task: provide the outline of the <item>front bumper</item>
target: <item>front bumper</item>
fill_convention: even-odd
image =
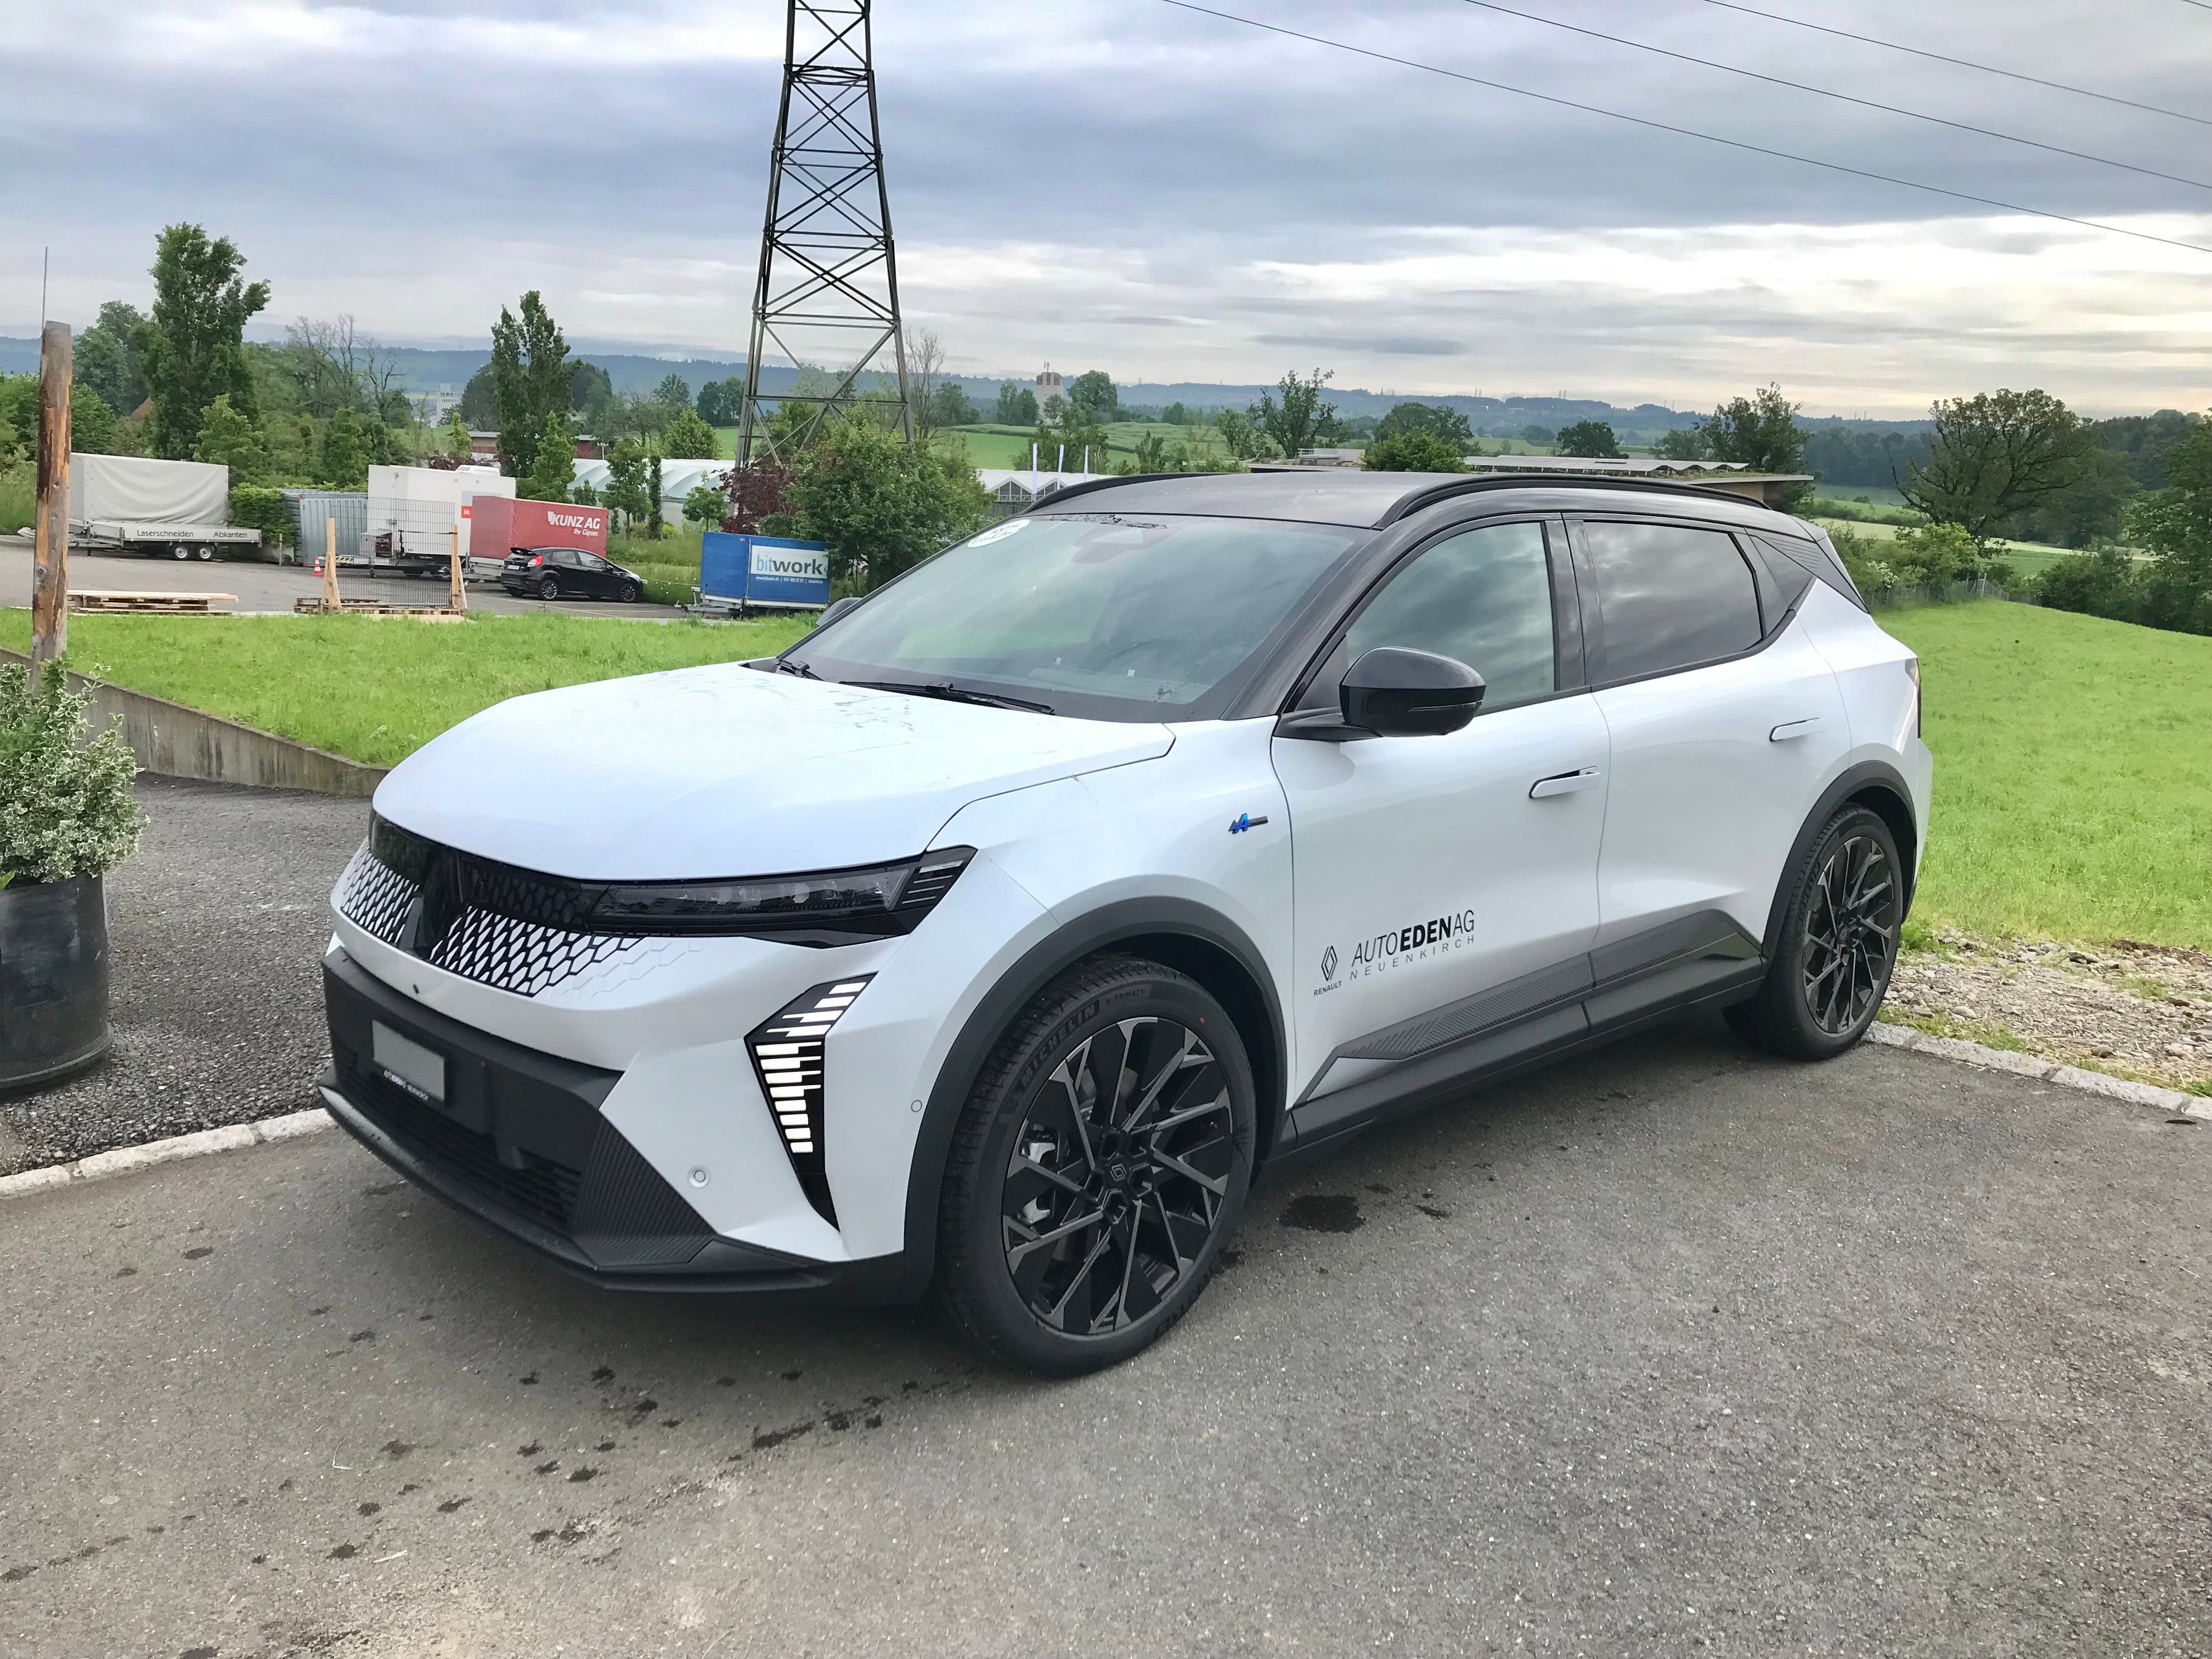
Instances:
[[[599,1109],[621,1075],[515,1044],[444,1017],[388,988],[343,954],[325,959],[325,988],[334,1065],[319,1082],[324,1103],[340,1125],[392,1167],[492,1231],[517,1241],[572,1273],[609,1288],[732,1291],[835,1292],[840,1299],[881,1300],[898,1289],[897,1258],[847,1263],[808,1261],[720,1237]],[[446,1100],[435,1104],[397,1085],[372,1059],[372,1025],[379,1023],[446,1058]]]

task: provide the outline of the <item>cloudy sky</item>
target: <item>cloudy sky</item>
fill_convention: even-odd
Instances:
[[[1816,413],[1917,415],[1935,394],[2042,384],[2094,413],[2212,405],[2212,253],[2011,213],[1627,124],[1147,0],[878,0],[876,60],[907,310],[967,373],[1104,367],[1119,380],[1257,380],[1318,363],[1346,385],[1407,392],[1566,393],[1693,406],[1773,379]],[[270,319],[347,313],[389,341],[479,343],[500,302],[538,287],[570,335],[739,356],[744,339],[783,40],[775,0],[0,0],[11,72],[0,109],[0,333],[28,334],[38,315],[40,247],[54,247],[51,313],[83,322],[109,297],[146,303],[154,232],[183,218],[234,238],[276,289]],[[1749,0],[1774,11],[2206,118],[2195,123],[1854,44],[1703,0],[1507,0],[1519,11],[2196,181],[2181,183],[1759,82],[1452,0],[1207,0],[1218,9],[1491,81],[1762,146],[2212,249],[2212,9],[2162,0]]]

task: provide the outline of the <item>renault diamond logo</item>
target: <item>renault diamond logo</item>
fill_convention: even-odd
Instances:
[[[1322,962],[1322,971],[1324,981],[1334,979],[1339,960],[1338,954],[1334,945],[1326,948]]]

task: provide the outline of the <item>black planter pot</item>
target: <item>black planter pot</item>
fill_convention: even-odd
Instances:
[[[95,1062],[109,1046],[109,956],[102,878],[95,875],[40,884],[15,883],[0,890],[0,1091],[23,1090],[56,1080]]]

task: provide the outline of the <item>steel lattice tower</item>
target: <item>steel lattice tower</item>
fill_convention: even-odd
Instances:
[[[771,454],[778,446],[766,436],[760,382],[764,355],[772,349],[800,367],[818,363],[837,377],[833,387],[769,396],[769,403],[799,402],[815,406],[806,422],[781,443],[787,448],[806,442],[826,414],[872,369],[896,371],[901,428],[910,441],[913,425],[872,57],[872,0],[790,0],[781,96],[772,155],[738,450],[740,461],[754,459],[754,435],[759,428]]]

